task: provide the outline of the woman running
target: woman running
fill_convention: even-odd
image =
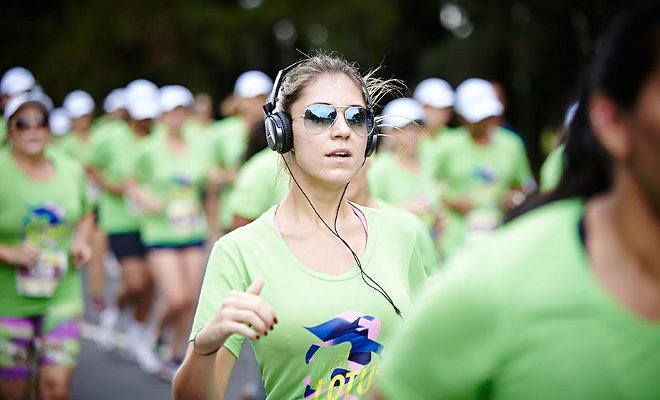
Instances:
[[[224,236],[216,243],[209,261],[186,358],[174,381],[173,390],[176,399],[223,398],[227,382],[244,338],[250,339],[259,362],[268,397],[280,399],[325,398],[360,398],[370,386],[393,333],[410,311],[415,294],[426,280],[414,227],[404,218],[395,213],[352,205],[343,197],[346,187],[376,146],[377,130],[374,122],[372,101],[378,88],[383,89],[383,82],[370,78],[363,80],[355,67],[334,56],[320,54],[292,65],[279,73],[268,103],[264,107],[266,114],[266,132],[270,147],[281,154],[292,181],[287,197],[253,222]]]

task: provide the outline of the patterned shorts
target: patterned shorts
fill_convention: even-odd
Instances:
[[[45,323],[45,316],[38,316],[34,317],[0,317],[0,379],[25,378],[30,376],[34,359],[39,366],[53,365],[75,367],[80,352],[81,342],[81,317],[57,322],[53,325]]]

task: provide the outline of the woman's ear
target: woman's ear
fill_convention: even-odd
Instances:
[[[630,156],[632,147],[631,142],[631,136],[628,122],[622,110],[607,96],[603,92],[598,92],[593,95],[589,101],[587,112],[589,121],[594,133],[601,144],[605,149],[615,160],[624,161]]]

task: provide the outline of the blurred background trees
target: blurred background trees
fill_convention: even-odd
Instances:
[[[0,59],[0,72],[18,64],[29,69],[58,104],[66,93],[77,88],[89,91],[99,102],[113,88],[124,86],[135,78],[147,78],[160,85],[183,84],[195,92],[206,91],[218,101],[230,93],[237,74],[248,69],[260,69],[274,76],[278,69],[300,58],[300,52],[306,53],[319,48],[337,51],[348,59],[357,61],[364,72],[381,64],[385,66],[384,76],[403,79],[411,90],[421,79],[431,76],[442,77],[455,86],[465,78],[476,76],[498,81],[503,85],[508,97],[507,120],[523,133],[534,168],[538,166],[543,156],[539,138],[544,131],[555,129],[562,122],[564,110],[577,95],[582,70],[592,54],[597,36],[625,1],[585,0],[578,1],[558,0],[340,0],[326,1],[304,0],[125,0],[105,1],[83,0],[37,0],[20,2],[3,2],[0,6],[0,33],[3,43]]]

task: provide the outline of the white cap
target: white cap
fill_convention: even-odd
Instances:
[[[136,120],[155,119],[160,116],[160,92],[157,86],[153,83],[144,79],[138,79],[128,84],[124,91],[126,103],[126,108],[130,117]]]
[[[63,101],[63,107],[69,114],[72,119],[75,119],[85,115],[93,113],[95,105],[93,98],[89,93],[81,90],[76,90],[66,95]]]
[[[415,121],[419,122],[424,120],[425,116],[425,112],[421,103],[411,98],[398,98],[387,103],[383,110],[382,115],[384,116],[382,123],[386,126],[401,128]]]
[[[36,103],[40,105],[49,113],[53,106],[52,100],[45,94],[41,91],[37,90],[31,90],[10,98],[5,107],[4,114],[5,120],[7,120],[12,116],[23,106],[28,103]]]
[[[503,106],[499,100],[496,92],[493,86],[489,81],[477,78],[471,78],[464,81],[457,87],[456,92],[455,111],[470,123],[475,123],[483,120],[489,117],[502,115],[503,110]]]
[[[31,72],[22,67],[13,67],[5,72],[0,82],[0,95],[7,95],[11,97],[32,89],[37,84]]]
[[[71,130],[72,122],[68,112],[63,108],[56,108],[51,111],[49,118],[49,123],[50,129],[53,134],[57,136],[62,136]]]
[[[130,102],[130,99],[146,97],[158,98],[160,95],[160,93],[157,85],[152,82],[145,79],[138,79],[129,83],[126,87],[124,91],[125,95]]]
[[[439,78],[427,78],[418,84],[413,94],[413,98],[423,104],[426,105],[437,108],[444,108],[452,106],[454,103],[454,93],[453,89],[449,83]]]
[[[194,102],[194,97],[191,91],[184,87],[179,85],[170,85],[164,86],[160,89],[160,96],[161,112],[168,112],[173,110],[178,107],[191,107]]]
[[[234,94],[239,97],[248,98],[252,98],[261,95],[269,95],[272,89],[273,83],[272,79],[267,75],[260,71],[253,70],[242,73],[236,80],[234,88]]]
[[[110,113],[114,112],[119,109],[126,108],[126,104],[124,92],[124,89],[118,88],[111,91],[105,98],[103,104],[103,108],[106,113]]]

